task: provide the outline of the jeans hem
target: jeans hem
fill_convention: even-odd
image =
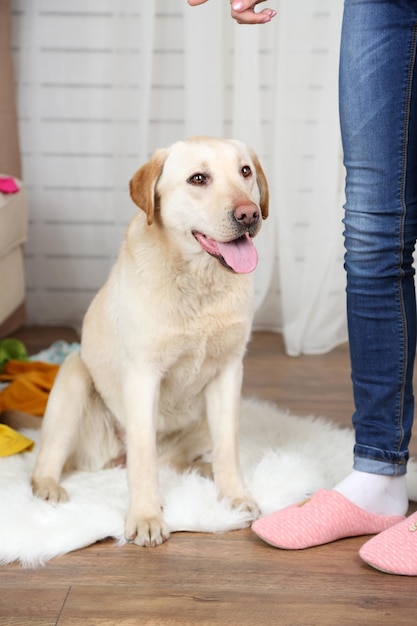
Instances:
[[[354,463],[353,468],[358,471],[389,476],[396,476],[405,475],[407,471],[407,459],[402,458],[396,462],[392,461],[387,461],[379,459],[371,458],[368,456],[360,456],[356,454],[354,456]]]

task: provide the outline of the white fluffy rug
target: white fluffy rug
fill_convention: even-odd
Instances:
[[[124,543],[124,519],[128,500],[125,470],[120,468],[104,470],[95,473],[77,472],[64,477],[63,483],[70,495],[69,503],[54,506],[32,496],[29,482],[36,452],[36,445],[34,451],[0,459],[0,565],[19,560],[26,568],[41,565],[51,558],[89,545],[108,536]],[[280,410],[276,406],[259,401],[245,399],[243,403],[241,425],[241,460],[246,484],[265,514],[298,501],[322,487],[331,488],[352,469],[353,432],[349,429],[342,429],[322,418],[294,416]],[[219,501],[213,482],[194,473],[178,474],[168,468],[162,468],[160,477],[165,519],[172,532],[180,531],[221,532],[248,526],[248,519],[244,512],[232,510],[225,501]],[[408,474],[410,499],[417,500],[417,465],[411,461]],[[37,441],[39,434],[35,431],[25,431],[26,435]]]

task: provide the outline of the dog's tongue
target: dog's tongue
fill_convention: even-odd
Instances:
[[[233,269],[237,273],[250,273],[257,267],[258,257],[257,251],[250,236],[247,234],[238,239],[227,243],[216,242],[220,253],[229,267]]]

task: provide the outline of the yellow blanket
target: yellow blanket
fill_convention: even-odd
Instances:
[[[18,432],[4,424],[0,424],[0,457],[10,456],[27,450],[32,450],[34,443],[33,441],[22,434],[23,433]]]

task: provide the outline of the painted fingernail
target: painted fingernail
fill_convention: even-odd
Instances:
[[[264,21],[267,22],[271,21],[274,16],[275,18],[276,12],[277,11],[271,11],[267,13],[266,12]]]

